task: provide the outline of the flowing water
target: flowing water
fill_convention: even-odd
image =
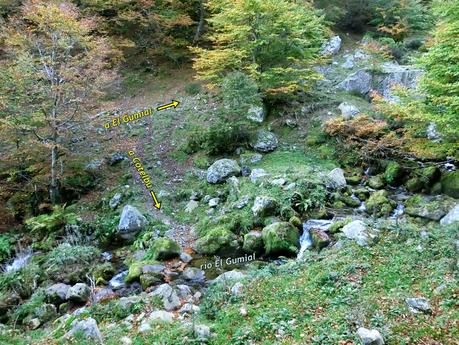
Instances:
[[[311,229],[317,229],[327,231],[330,226],[333,222],[330,220],[317,220],[311,219],[313,220],[309,220],[303,224],[303,232],[300,238],[300,250],[298,254],[297,259],[301,259],[303,256],[305,251],[311,247],[312,245]]]
[[[33,254],[32,250],[28,248],[19,252],[12,262],[8,264],[4,267],[5,272],[12,272],[17,271],[22,268],[26,266],[29,262]]]

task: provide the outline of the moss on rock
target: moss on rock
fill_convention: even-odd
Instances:
[[[367,208],[368,212],[376,215],[377,216],[382,216],[390,214],[393,210],[395,206],[395,202],[388,199],[388,192],[384,190],[379,190],[381,191],[374,192],[370,197],[366,203]]]
[[[147,258],[154,260],[165,260],[170,259],[176,257],[180,255],[181,249],[179,245],[174,241],[169,238],[165,237],[163,238],[159,238],[153,241],[147,253]]]
[[[218,254],[222,255],[226,253],[230,253],[239,247],[237,241],[236,235],[234,234],[224,226],[220,226],[210,230],[205,236],[199,239],[196,243],[196,248],[199,253],[209,255]]]
[[[403,173],[403,170],[399,163],[395,162],[396,161],[393,161],[389,162],[385,170],[384,174],[384,178],[385,182],[392,185],[397,184],[398,184]]]
[[[442,192],[454,198],[459,198],[459,170],[453,172],[447,173],[443,175],[441,181],[442,187]]]
[[[245,235],[244,234],[244,239],[243,250],[248,253],[252,253],[255,252],[259,254],[262,253],[263,249],[263,241],[261,232],[257,231],[250,231],[250,232]]]
[[[264,243],[266,254],[294,255],[298,252],[300,235],[298,229],[291,224],[287,222],[279,222],[268,225],[264,228],[262,232],[263,243]]]

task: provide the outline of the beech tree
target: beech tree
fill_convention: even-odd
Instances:
[[[283,0],[209,0],[207,4],[211,16],[208,20],[210,33],[208,37],[213,46],[209,49],[199,48],[191,48],[197,56],[194,61],[194,67],[200,79],[206,80],[212,85],[219,85],[227,73],[238,71],[246,74],[255,80],[262,91],[268,94],[289,94],[299,89],[306,90],[319,75],[313,71],[312,64],[316,58],[325,34],[325,28],[321,18],[311,4],[305,1]]]
[[[65,138],[77,124],[85,121],[85,112],[91,105],[93,100],[102,94],[100,90],[116,76],[112,65],[117,62],[118,54],[109,45],[103,37],[95,37],[91,35],[96,23],[92,18],[82,17],[76,7],[71,3],[59,1],[29,0],[22,6],[20,15],[10,20],[3,33],[7,60],[3,62],[5,68],[0,85],[2,96],[0,102],[2,135],[9,135],[13,132],[22,135],[22,139],[17,136],[15,140],[33,140],[49,152],[49,191],[50,199],[53,204],[58,203],[60,198],[59,187],[62,167],[58,167],[60,155],[65,149]]]

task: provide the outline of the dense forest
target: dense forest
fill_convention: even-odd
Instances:
[[[459,0],[0,0],[0,344],[166,344],[459,345]]]

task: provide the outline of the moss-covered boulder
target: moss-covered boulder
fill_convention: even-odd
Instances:
[[[403,170],[399,163],[395,162],[396,161],[392,161],[387,164],[384,174],[384,178],[385,182],[389,184],[394,185],[398,184],[403,174]]]
[[[447,173],[446,173],[441,177],[442,192],[454,198],[455,198],[459,199],[459,170],[456,171]]]
[[[451,199],[440,196],[426,196],[416,195],[407,199],[405,213],[411,216],[430,220],[439,221],[442,217],[446,215],[450,209],[454,206],[455,202]]]
[[[148,257],[154,260],[165,260],[180,256],[181,249],[179,245],[174,241],[169,238],[165,237],[163,238],[159,238],[153,241],[147,253]]]
[[[408,191],[413,192],[417,192],[421,191],[424,187],[425,185],[421,178],[419,177],[412,177],[405,182],[405,186]]]
[[[396,205],[396,203],[388,198],[388,192],[384,190],[380,190],[373,193],[367,201],[366,204],[368,212],[377,216],[386,216],[390,214],[393,210]]]
[[[372,176],[368,181],[368,186],[374,189],[380,189],[384,187],[385,183],[384,184],[384,179],[382,175],[375,175],[377,176]]]
[[[262,233],[259,231],[251,231],[245,235],[244,236],[243,250],[248,253],[252,253],[255,252],[258,254],[262,253],[263,249],[263,244]]]
[[[363,200],[361,201],[367,200],[370,194],[370,192],[367,188],[363,187],[361,187],[354,190],[354,194],[360,199],[358,200]]]
[[[196,249],[199,253],[203,254],[212,255],[217,254],[222,255],[231,253],[235,251],[239,247],[236,235],[229,230],[223,226],[219,226],[208,231],[208,233],[203,237],[199,239],[196,243]]]
[[[159,265],[160,263],[154,260],[143,260],[141,261],[137,261],[130,264],[127,276],[124,279],[126,283],[131,283],[135,281],[139,281],[140,277],[143,273],[143,268],[144,266],[153,265]]]
[[[361,202],[360,201],[359,199],[348,195],[343,195],[338,199],[341,201],[345,204],[350,207],[359,207]]]
[[[279,210],[279,206],[278,202],[274,198],[267,196],[257,196],[254,201],[253,208],[252,206],[252,211],[255,216],[261,217],[272,216],[277,214]]]
[[[290,216],[289,222],[294,226],[298,228],[301,228],[302,224],[302,223],[301,219],[297,216],[292,216],[291,218]]]
[[[420,170],[420,175],[423,180],[429,185],[435,182],[440,178],[441,174],[441,173],[438,167],[434,166],[430,166]]]
[[[344,226],[352,222],[352,218],[346,218],[346,219],[334,222],[335,223],[331,224],[328,230],[329,233],[334,234],[340,232]]]
[[[275,254],[280,255],[296,255],[298,251],[300,234],[298,229],[291,224],[287,222],[279,222],[268,225],[264,228],[262,232],[262,236],[266,254],[273,255]]]
[[[98,265],[94,268],[93,273],[94,278],[97,285],[102,284],[106,284],[108,280],[112,278],[115,275],[116,271],[112,263],[108,262],[104,262],[104,263]]]
[[[312,238],[313,248],[319,250],[328,246],[331,242],[331,241],[327,233],[322,230],[318,229],[312,229],[310,233]]]

